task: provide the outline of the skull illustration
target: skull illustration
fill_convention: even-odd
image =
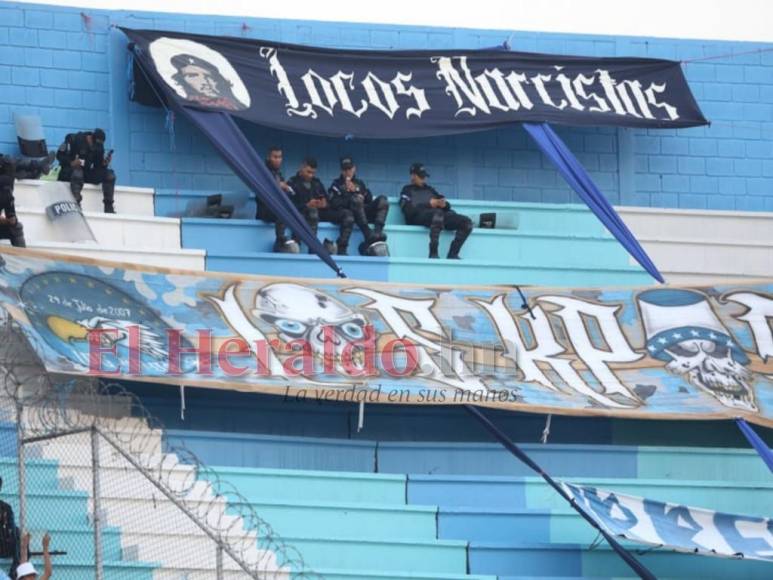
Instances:
[[[726,406],[734,409],[753,412],[758,410],[752,385],[753,375],[746,367],[749,362],[748,356],[734,340],[712,308],[705,295],[692,290],[672,288],[647,290],[639,295],[638,300],[650,356],[665,362],[667,371],[683,378],[690,384],[709,394]]]
[[[340,361],[343,351],[347,344],[366,338],[367,321],[364,317],[334,298],[318,290],[290,283],[274,283],[266,286],[259,290],[255,298],[254,315],[275,328],[284,341],[304,340],[308,342],[315,357],[320,358],[324,356],[325,340],[333,341],[335,358]],[[354,347],[354,362],[355,367],[362,367],[363,347]],[[326,336],[325,327],[329,329]]]
[[[673,359],[665,365],[667,370],[673,374],[683,376],[690,384],[705,390],[719,400],[723,405],[745,411],[758,411],[750,382],[752,378],[751,372],[733,358],[733,350],[728,346],[718,344],[709,340],[685,340],[663,350]]]

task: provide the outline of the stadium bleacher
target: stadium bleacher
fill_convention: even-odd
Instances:
[[[159,446],[159,463],[171,462],[172,484],[194,481],[203,504],[222,492],[227,500],[205,516],[227,521],[251,542],[249,558],[265,561],[275,580],[312,571],[329,580],[550,580],[633,578],[634,574],[585,521],[541,479],[492,440],[460,408],[380,405],[285,400],[276,396],[123,381],[159,423],[126,416],[133,434]],[[101,189],[86,184],[82,208],[96,240],[71,242],[46,219],[41,180],[18,181],[14,196],[29,248],[60,254],[180,270],[220,272],[334,280],[334,272],[314,255],[273,254],[274,225],[254,219],[256,203],[186,123],[178,124],[174,154],[161,112],[126,103],[124,46],[111,37],[116,23],[208,33],[253,34],[246,21],[126,13],[109,15],[0,2],[0,91],[0,129],[7,127],[13,110],[46,116],[56,137],[88,120],[116,129],[118,179],[115,216],[103,214]],[[645,286],[654,282],[585,206],[578,203],[519,132],[460,138],[448,148],[426,142],[378,147],[359,141],[375,193],[389,195],[389,258],[335,257],[350,279],[457,286],[468,284],[576,287]],[[687,76],[703,108],[719,123],[682,137],[672,129],[655,138],[650,131],[591,130],[568,135],[634,234],[671,284],[712,283],[771,276],[773,261],[770,129],[773,125],[769,57],[746,56],[741,67],[698,63]],[[552,416],[491,410],[490,416],[552,476],[622,493],[732,513],[771,517],[773,490],[771,473],[730,421],[670,421]],[[147,479],[104,445],[101,449],[104,580],[213,580],[217,563],[210,539],[183,517]],[[55,559],[56,579],[93,580],[94,481],[88,458],[92,442],[83,434],[63,441],[31,443],[26,450],[27,526],[36,538],[48,529],[63,554]],[[477,222],[481,213],[497,213],[496,229],[476,228],[462,251],[462,261],[427,259],[427,229],[403,224],[391,170],[427,154],[440,166],[454,208]],[[623,545],[660,579],[769,580],[773,575],[770,562],[682,554],[623,541]],[[664,39],[648,44],[629,39],[610,50],[609,39],[527,37],[519,50],[611,54],[630,49],[674,59],[749,48],[739,43],[719,49]],[[0,394],[0,498],[20,510],[15,407]],[[243,500],[303,557],[304,568],[285,569],[261,540],[262,528],[236,514]],[[327,33],[307,23],[255,23],[255,35],[336,46],[344,32]],[[361,30],[347,24],[354,45],[402,46],[410,36],[392,29]],[[237,205],[232,219],[214,219],[201,216],[203,200],[214,193]],[[322,138],[311,144],[324,152],[320,177],[329,184],[343,145]],[[48,52],[60,44],[76,50],[71,79],[53,65],[61,60]],[[268,129],[254,141],[288,143],[294,155],[307,147]],[[473,184],[474,163],[495,174],[485,186]],[[437,31],[425,45],[467,43],[461,33],[450,40]],[[227,557],[222,580],[247,577]],[[476,33],[477,46],[490,46],[502,35]],[[336,225],[321,224],[319,238],[336,238]],[[444,256],[452,236],[444,231],[439,252]],[[353,254],[362,238],[356,229],[349,250]],[[763,439],[773,443],[772,431],[760,428]],[[49,429],[65,428],[51,415]],[[210,469],[195,470],[194,456]],[[720,87],[704,104],[713,82]]]

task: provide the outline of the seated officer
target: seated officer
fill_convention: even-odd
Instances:
[[[286,238],[286,226],[280,221],[276,217],[270,209],[264,204],[258,201],[256,219],[275,223],[275,235],[274,252],[289,252],[289,245],[293,244]],[[282,173],[281,168],[283,161],[283,150],[277,146],[273,146],[268,149],[265,162],[267,167],[283,192],[292,197],[293,191],[286,181]],[[293,234],[293,239],[297,244],[299,239]]]
[[[23,228],[16,215],[13,192],[16,173],[16,167],[14,161],[7,157],[0,155],[0,239],[9,239],[14,247],[26,247]]]
[[[386,236],[383,231],[389,207],[387,198],[382,195],[374,197],[364,182],[356,176],[356,166],[351,157],[343,157],[340,162],[341,174],[331,185],[328,191],[328,197],[331,209],[346,209],[352,212],[354,221],[362,233],[367,246],[376,241],[386,241]],[[369,222],[374,222],[374,227],[373,231],[369,226]]]
[[[319,220],[340,224],[340,233],[337,242],[337,255],[347,255],[348,243],[353,229],[354,219],[351,211],[347,209],[337,209],[330,206],[325,189],[321,181],[316,177],[317,165],[316,159],[306,158],[302,163],[300,168],[296,175],[291,178],[288,183],[294,194],[292,198],[298,210],[302,213],[316,235]]]
[[[83,199],[81,194],[84,183],[102,184],[104,213],[114,213],[114,191],[116,178],[114,173],[109,167],[112,157],[112,150],[106,154],[104,149],[105,133],[102,129],[97,128],[92,132],[81,132],[73,134],[68,134],[57,152],[57,159],[60,163],[61,169],[58,177],[59,181],[69,181],[72,194],[79,205]]]
[[[439,258],[438,251],[439,239],[441,230],[455,230],[456,234],[451,244],[447,259],[459,259],[460,250],[473,228],[472,220],[468,217],[458,214],[452,210],[450,204],[443,195],[427,184],[426,180],[429,174],[421,163],[415,163],[409,168],[411,182],[402,189],[400,196],[400,205],[407,224],[412,225],[422,225],[430,228],[429,258]]]

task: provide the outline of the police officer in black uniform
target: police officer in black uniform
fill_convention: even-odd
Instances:
[[[291,197],[295,194],[286,181],[281,171],[281,167],[283,162],[283,149],[277,146],[272,146],[268,149],[265,161],[266,165],[282,191]],[[265,204],[258,202],[256,218],[265,221],[275,223],[275,235],[274,252],[285,252],[289,241],[286,236],[286,227]],[[293,233],[293,239],[297,243],[300,239]]]
[[[81,132],[73,134],[68,134],[57,152],[57,159],[61,166],[58,181],[69,181],[72,194],[79,205],[83,199],[81,194],[84,183],[102,184],[104,211],[108,213],[114,213],[114,192],[116,177],[113,171],[109,167],[112,157],[112,150],[105,154],[104,146],[106,135],[102,129],[97,128],[92,132]]]
[[[356,176],[356,166],[351,157],[345,157],[340,160],[341,174],[331,185],[328,191],[329,206],[334,209],[345,209],[352,212],[355,223],[363,234],[366,246],[376,241],[386,241],[386,236],[383,232],[389,207],[388,199],[382,195],[374,197],[364,182]],[[372,231],[368,222],[373,222],[374,226]]]
[[[321,181],[316,177],[317,161],[313,158],[305,158],[297,174],[291,178],[288,184],[294,192],[293,199],[294,204],[304,216],[316,236],[319,221],[324,221],[340,224],[340,233],[337,242],[337,255],[348,255],[348,246],[354,223],[354,217],[350,210],[343,208],[333,208],[328,200],[327,193]]]
[[[422,225],[430,228],[429,258],[439,258],[438,251],[439,239],[442,229],[455,230],[456,234],[451,244],[447,259],[458,259],[461,248],[473,229],[473,224],[470,218],[457,213],[451,209],[451,205],[442,194],[427,184],[426,178],[430,176],[422,163],[413,163],[409,169],[411,182],[402,189],[400,196],[400,205],[407,224],[412,225]]]
[[[0,239],[9,239],[14,247],[26,247],[23,228],[16,215],[13,192],[16,175],[16,165],[13,159],[0,155]]]

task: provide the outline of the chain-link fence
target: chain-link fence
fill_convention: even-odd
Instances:
[[[5,482],[0,498],[12,506],[20,528],[31,532],[31,561],[42,570],[41,538],[50,532],[55,578],[67,580],[189,580],[245,578],[321,578],[310,570],[297,550],[284,543],[241,494],[185,449],[167,447],[160,424],[152,419],[136,397],[117,384],[48,375],[40,365],[24,336],[7,321],[0,326],[0,474]],[[8,570],[11,561],[0,564]]]

